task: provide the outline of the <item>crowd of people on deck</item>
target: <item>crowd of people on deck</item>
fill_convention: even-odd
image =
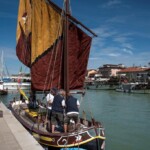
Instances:
[[[66,93],[63,89],[59,90],[56,88],[52,88],[49,93],[48,93],[46,97],[47,103],[48,115],[48,119],[50,123],[51,132],[54,133],[55,133],[56,125],[64,126],[63,127],[64,132],[68,132],[68,125],[72,120],[75,124],[76,125],[79,121],[79,108],[80,104],[78,99],[74,97],[69,93]]]
[[[47,128],[51,129],[51,132],[54,133],[58,131],[55,131],[57,125],[61,127],[63,127],[63,131],[66,132],[68,132],[68,126],[70,123],[71,122],[76,126],[79,122],[79,111],[80,103],[78,99],[74,97],[69,93],[67,93],[62,89],[58,90],[57,88],[52,88],[49,93],[45,96],[47,102],[46,106],[47,110],[47,118],[49,121],[49,127]],[[34,109],[38,108],[38,106],[36,100],[35,93],[32,93],[31,91],[29,98],[29,103],[28,105],[30,109]],[[22,93],[20,94],[20,100],[24,101]],[[38,103],[40,103],[39,101]]]

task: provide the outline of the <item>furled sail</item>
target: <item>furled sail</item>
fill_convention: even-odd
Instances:
[[[64,75],[64,48],[63,44],[64,42],[63,23],[64,19],[62,19],[61,15],[57,9],[46,0],[20,0],[19,11],[18,16],[17,37],[17,41],[16,52],[18,57],[21,62],[30,68],[31,72],[31,81],[33,90],[48,90],[52,87],[64,88],[64,81],[63,83]],[[69,90],[78,89],[82,89],[83,87],[90,49],[91,43],[91,37],[84,32],[71,21],[69,21],[68,28],[68,56],[69,78]]]

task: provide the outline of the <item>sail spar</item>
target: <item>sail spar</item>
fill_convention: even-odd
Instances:
[[[17,33],[17,41],[16,52],[19,59],[22,63],[30,68],[31,72],[31,84],[33,90],[48,90],[53,87],[64,88],[64,84],[63,80],[64,76],[64,49],[63,42],[64,44],[63,20],[64,22],[63,16],[60,12],[55,5],[51,5],[52,3],[45,0],[20,0],[18,16]],[[92,38],[83,31],[71,20],[69,20],[68,27],[68,56],[69,78],[69,90],[78,89],[82,89],[83,87],[86,71],[88,60],[91,44]]]

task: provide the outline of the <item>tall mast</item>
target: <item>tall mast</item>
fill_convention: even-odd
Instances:
[[[4,72],[3,68],[3,64],[4,66],[3,61],[3,52],[2,50],[1,57],[1,69],[0,76],[2,77],[0,77],[2,81],[3,77],[3,70]]]
[[[68,65],[69,67],[68,62],[68,15],[70,14],[69,7],[69,0],[65,0],[65,13],[66,11],[65,16],[65,28],[64,26],[65,30],[65,39],[64,54],[64,89],[66,92],[67,94],[69,91],[69,69]]]

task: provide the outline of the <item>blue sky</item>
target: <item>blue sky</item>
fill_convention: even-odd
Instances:
[[[90,55],[88,66],[88,68],[95,68],[95,69],[104,64],[119,64],[121,63],[127,66],[134,66],[132,65],[141,66],[147,65],[150,61],[150,0],[71,0],[71,7],[72,15],[96,33],[99,36],[93,39]],[[20,68],[22,65],[17,59],[15,50],[16,44],[16,26],[17,20],[18,4],[19,0],[0,0],[0,51],[4,51],[4,59],[10,74],[14,73],[18,73]],[[63,0],[52,0],[62,7]],[[26,73],[30,70],[24,67]]]

